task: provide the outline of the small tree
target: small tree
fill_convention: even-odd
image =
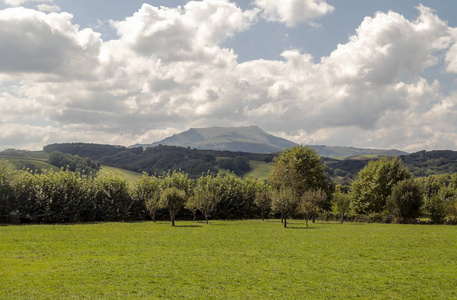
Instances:
[[[185,191],[172,187],[171,188],[167,188],[163,190],[160,197],[160,201],[161,205],[169,211],[172,224],[172,226],[175,226],[175,216],[184,205],[186,201],[186,195]]]
[[[391,196],[387,199],[387,206],[393,215],[397,218],[403,221],[416,218],[420,216],[421,208],[423,200],[423,195],[421,191],[420,186],[412,180],[406,180],[401,182],[400,182],[393,187]]]
[[[197,181],[195,189],[194,194],[196,205],[205,217],[206,223],[207,225],[209,222],[209,217],[211,213],[215,210],[220,200],[218,193],[220,190],[220,184],[222,180],[221,175],[215,176],[209,173],[201,176]]]
[[[160,182],[158,178],[154,176],[149,176],[145,173],[143,173],[142,177],[136,181],[132,192],[134,200],[140,203],[144,203],[151,217],[153,222],[155,222],[155,214],[158,209],[160,209]]]
[[[272,193],[272,197],[271,208],[275,211],[281,214],[283,221],[284,227],[287,227],[287,218],[291,217],[297,210],[298,202],[299,202],[299,198],[296,192],[292,188],[288,187],[281,187],[280,189]]]
[[[185,208],[193,213],[193,222],[197,221],[196,220],[196,213],[199,207],[197,199],[197,197],[193,196],[192,196],[188,198],[186,204],[185,203]]]
[[[315,219],[318,213],[322,210],[327,198],[325,191],[321,189],[315,190],[309,190],[304,192],[301,198],[300,208],[305,217],[307,227],[308,225],[308,219],[312,219],[313,223],[315,223]]]
[[[260,208],[261,212],[262,221],[264,221],[264,217],[266,213],[271,207],[271,198],[270,191],[265,188],[260,191],[256,193],[254,203]]]
[[[344,221],[344,216],[350,211],[351,199],[349,195],[342,192],[338,190],[333,195],[333,201],[332,199],[333,206],[333,210],[337,213],[341,215],[341,223],[345,222]]]

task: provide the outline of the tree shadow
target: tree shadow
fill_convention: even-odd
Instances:
[[[319,228],[312,226],[314,227],[303,227],[291,226],[287,226],[286,229],[292,229],[297,230],[295,229],[302,230],[310,230],[319,229]]]
[[[188,227],[192,228],[193,227],[197,228],[198,227],[202,227],[202,225],[175,225],[175,227],[180,227],[184,228]]]

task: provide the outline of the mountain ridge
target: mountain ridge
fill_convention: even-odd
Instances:
[[[157,145],[188,147],[201,150],[210,150],[257,153],[267,153],[280,152],[286,148],[292,147],[297,144],[283,138],[277,137],[264,131],[256,125],[241,127],[221,127],[191,128],[186,131],[174,135],[150,144],[136,144],[128,148],[141,147],[145,148],[159,146]],[[360,148],[341,146],[307,145],[311,148],[316,150],[320,156],[333,158],[366,155],[379,155],[396,156],[409,154],[406,152],[394,149],[382,149]]]

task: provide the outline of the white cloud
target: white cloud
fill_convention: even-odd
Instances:
[[[6,5],[14,7],[20,6],[27,3],[32,2],[45,3],[49,3],[54,1],[52,0],[2,0]]]
[[[59,12],[61,11],[60,7],[56,5],[40,4],[36,6],[39,11],[46,12]]]
[[[307,53],[294,49],[282,52],[283,60],[254,60],[238,64],[235,51],[221,47],[223,41],[247,29],[256,22],[257,10],[244,11],[231,2],[224,0],[208,0],[199,2],[188,2],[185,6],[176,8],[159,8],[144,4],[138,12],[125,20],[111,22],[118,32],[118,39],[103,42],[98,33],[75,26],[69,13],[45,13],[23,8],[14,8],[0,11],[0,67],[0,133],[0,144],[4,147],[24,147],[56,142],[79,141],[121,144],[149,143],[191,127],[258,125],[266,130],[302,143],[399,148],[413,150],[449,147],[457,150],[456,95],[443,95],[439,81],[423,79],[424,70],[446,60],[448,72],[454,72],[455,30],[439,19],[433,11],[420,5],[417,20],[408,20],[396,12],[380,13],[365,19],[347,43],[339,45],[330,55],[317,61]]]
[[[101,44],[100,35],[88,29],[80,30],[78,26],[71,24],[72,15],[67,13],[49,14],[19,7],[0,11],[0,39],[2,46],[0,50],[0,73],[19,73],[23,72],[46,73],[56,73],[68,75],[76,73],[87,76],[95,64]]]
[[[273,0],[255,0],[253,3],[263,10],[263,16],[270,21],[285,23],[287,26],[292,27],[296,26],[300,23],[308,23],[312,24],[313,20],[330,13],[334,10],[334,7],[330,5],[324,0],[285,0],[281,1]]]

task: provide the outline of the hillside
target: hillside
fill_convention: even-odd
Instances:
[[[55,151],[88,157],[99,162],[104,165],[120,168],[140,173],[145,172],[152,174],[161,174],[170,170],[181,170],[193,177],[198,177],[203,173],[208,171],[218,173],[220,170],[231,171],[240,176],[251,170],[250,161],[254,161],[271,162],[275,154],[260,154],[244,152],[217,151],[211,150],[201,150],[172,146],[159,146],[145,149],[141,148],[129,148],[117,146],[77,143],[67,143],[65,144],[53,144],[44,147],[45,151]]]

